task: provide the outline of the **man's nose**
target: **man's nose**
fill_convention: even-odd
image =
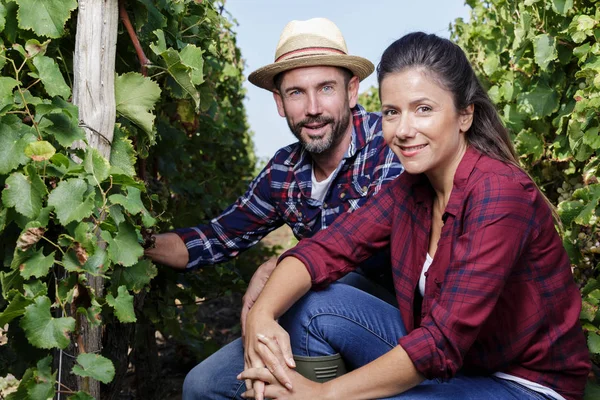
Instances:
[[[309,94],[307,97],[308,100],[306,112],[307,115],[320,115],[322,112],[320,101],[317,95],[317,94],[312,93],[314,94]]]

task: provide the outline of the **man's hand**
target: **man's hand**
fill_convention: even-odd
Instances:
[[[250,281],[245,294],[242,299],[243,303],[241,313],[241,320],[242,336],[244,338],[246,321],[248,313],[262,291],[267,281],[277,264],[277,258],[273,257],[261,265],[255,272]]]
[[[175,233],[166,233],[153,236],[154,240],[154,246],[146,249],[144,252],[145,256],[149,257],[152,261],[169,266],[176,269],[184,271],[189,261],[189,254],[186,246],[182,239]]]

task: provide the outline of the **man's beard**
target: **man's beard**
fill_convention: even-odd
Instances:
[[[351,112],[348,108],[338,121],[331,117],[318,116],[306,118],[293,125],[289,118],[286,118],[289,128],[305,149],[312,154],[321,154],[327,152],[341,142],[345,134],[350,123]],[[301,134],[304,126],[310,124],[331,124],[331,132],[325,133],[321,136],[317,138],[303,138]]]

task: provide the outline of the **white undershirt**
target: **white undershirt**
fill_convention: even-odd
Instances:
[[[319,182],[317,180],[314,173],[314,166],[311,170],[311,182],[312,186],[311,191],[311,198],[319,201],[323,202],[326,194],[332,181],[333,176],[335,175],[335,171],[332,173],[325,179]]]
[[[536,392],[547,395],[557,400],[566,400],[564,397],[552,389],[531,381],[512,375],[500,372],[497,372],[492,375],[499,378],[515,382]],[[424,297],[426,278],[425,274],[431,266],[433,260],[427,252],[425,261],[420,275],[419,284],[419,293]]]

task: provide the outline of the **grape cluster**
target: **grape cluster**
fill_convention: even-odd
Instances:
[[[597,221],[593,221],[594,225],[585,226],[581,226],[575,242],[576,247],[580,250],[582,257],[581,262],[577,265],[573,266],[573,273],[576,281],[580,287],[580,289],[584,287],[591,278],[598,278],[599,272],[598,264],[600,263],[600,233],[597,227]]]
[[[570,200],[574,191],[583,187],[583,185],[579,178],[572,178],[563,182],[561,187],[557,188],[558,194],[559,192],[558,203]]]

